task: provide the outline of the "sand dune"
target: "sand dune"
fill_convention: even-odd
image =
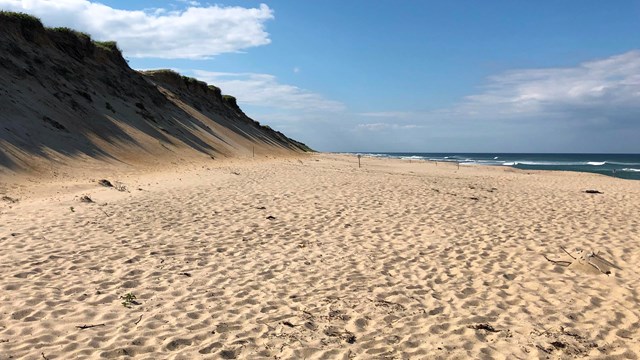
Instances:
[[[0,204],[0,359],[139,358],[315,359],[354,358],[358,359],[575,358],[637,358],[640,353],[639,244],[640,183],[589,174],[528,172],[506,169],[471,167],[365,158],[361,170],[353,158],[335,155],[312,155],[298,158],[186,165],[182,168],[148,173],[100,172],[39,184],[34,177],[4,182],[0,195],[6,197]],[[562,252],[561,245],[574,256],[576,248],[600,252],[600,256],[616,265],[608,276]],[[127,192],[101,186],[96,182],[103,177],[126,186]],[[553,260],[575,262],[566,268],[546,260],[543,255]],[[585,189],[597,189],[604,194],[585,194]],[[79,202],[85,194],[95,202]]]
[[[140,72],[131,69],[115,43],[93,41],[88,35],[66,28],[45,28],[38,19],[22,14],[0,12],[0,79],[0,174],[30,172],[54,174],[71,162],[87,166],[102,167],[105,163],[136,168],[142,166],[158,166],[191,158],[202,159],[253,156],[254,151],[278,155],[309,150],[306,146],[246,116],[232,96],[222,95],[221,89],[168,70]]]

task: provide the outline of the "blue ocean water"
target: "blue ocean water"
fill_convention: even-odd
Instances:
[[[596,173],[626,179],[640,180],[640,154],[590,154],[510,153],[359,153],[365,156],[387,157],[431,161],[457,162],[463,165],[479,165],[508,166],[520,169],[574,171]]]

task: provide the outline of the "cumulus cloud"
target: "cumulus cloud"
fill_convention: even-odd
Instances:
[[[182,10],[154,9],[137,11],[116,9],[100,3],[86,0],[66,0],[62,1],[40,0],[0,0],[0,9],[30,13],[41,18],[45,25],[70,27],[90,34],[98,40],[116,40],[127,56],[134,57],[149,57],[179,59],[199,59],[208,58],[222,53],[237,52],[247,48],[269,44],[270,40],[265,28],[265,22],[273,18],[273,11],[266,5],[262,4],[256,8],[212,6],[201,6],[196,2],[189,2],[189,6]]]
[[[277,109],[293,110],[309,112],[333,112],[345,110],[344,104],[325,98],[319,94],[291,85],[279,83],[275,76],[269,74],[251,73],[234,73],[214,72],[199,70],[192,71],[197,78],[220,87],[224,93],[237,97],[239,102],[246,104]]]

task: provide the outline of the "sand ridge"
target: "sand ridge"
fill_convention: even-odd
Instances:
[[[235,358],[244,359],[396,358],[400,359],[531,358],[636,358],[640,353],[640,331],[638,251],[640,183],[588,174],[522,171],[395,160],[364,158],[360,170],[354,157],[322,154],[313,156],[256,162],[248,161],[118,178],[128,191],[102,187],[94,181],[109,174],[95,172],[61,188],[29,193],[27,183],[19,196],[15,187],[5,186],[0,195],[18,199],[0,202],[0,359],[134,358],[147,359]],[[555,264],[544,259],[572,260],[559,248],[594,250],[617,265],[609,276]],[[585,189],[599,189],[603,194],[585,194]],[[136,298],[124,306],[127,293]],[[85,194],[95,202],[78,201]]]

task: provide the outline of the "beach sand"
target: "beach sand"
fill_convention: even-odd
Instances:
[[[640,353],[640,183],[584,173],[526,171],[401,160],[363,158],[360,169],[354,156],[318,154],[293,158],[197,163],[143,173],[98,169],[74,173],[72,169],[46,182],[30,175],[2,179],[0,195],[0,359],[134,358],[139,359],[364,359],[571,358],[578,357],[636,359]],[[100,178],[125,186],[126,192],[98,185]],[[592,250],[614,267],[589,255]],[[591,188],[603,194],[585,194]],[[80,202],[84,195],[94,202]]]

